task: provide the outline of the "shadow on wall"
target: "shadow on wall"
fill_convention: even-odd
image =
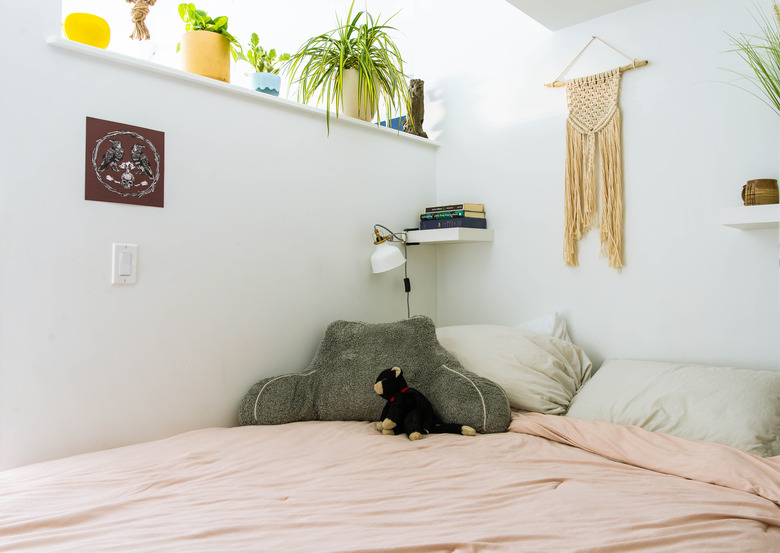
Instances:
[[[445,78],[426,88],[425,129],[432,138],[439,141],[446,140],[446,136],[456,128],[458,140],[466,141],[465,137],[511,131],[526,124],[551,119],[565,119],[568,113],[564,88],[549,89],[538,83],[522,82],[505,78],[475,83],[471,75],[457,74]]]

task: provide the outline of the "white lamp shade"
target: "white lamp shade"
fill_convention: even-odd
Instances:
[[[403,254],[400,249],[386,241],[375,245],[375,250],[371,257],[371,265],[373,273],[379,273],[391,270],[404,264],[406,261]]]

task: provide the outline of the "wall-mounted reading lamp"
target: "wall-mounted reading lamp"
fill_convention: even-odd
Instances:
[[[406,293],[407,305],[407,317],[410,317],[410,281],[408,277],[406,256],[407,238],[406,232],[400,233],[396,233],[387,228],[382,225],[376,224],[374,227],[374,238],[375,250],[371,257],[371,265],[373,273],[379,273],[388,271],[398,267],[404,264],[404,288]],[[391,242],[399,242],[403,244],[404,251],[403,252],[396,246]],[[384,230],[385,234],[380,233],[380,229]]]

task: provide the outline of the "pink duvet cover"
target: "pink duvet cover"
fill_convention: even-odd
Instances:
[[[381,436],[370,422],[305,422],[276,426],[201,430],[158,441],[0,472],[0,551],[27,552],[303,552],[456,552],[501,551],[525,553],[599,552],[780,553],[780,458],[762,459],[722,446],[690,441],[631,428],[545,415],[514,416],[509,433],[473,436],[432,435],[414,443],[401,436]]]

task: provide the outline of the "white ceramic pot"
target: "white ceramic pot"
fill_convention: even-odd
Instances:
[[[357,70],[351,68],[345,70],[342,78],[343,86],[342,92],[343,94],[343,113],[348,116],[357,118],[366,121],[371,121],[374,115],[373,106],[366,106],[366,97],[363,98],[362,106],[358,105],[359,91],[359,74]]]

